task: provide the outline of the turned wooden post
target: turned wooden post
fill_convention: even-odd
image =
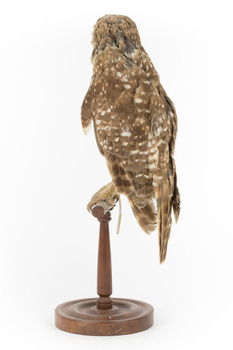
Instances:
[[[110,207],[106,202],[100,202],[93,208],[92,212],[93,216],[97,217],[100,223],[99,236],[98,260],[97,275],[97,294],[100,296],[97,300],[97,308],[100,310],[108,310],[112,308],[113,301],[110,297],[112,293],[112,281],[111,258],[110,242],[109,231],[109,224],[108,224],[111,219],[111,215],[109,211]]]
[[[88,335],[93,335],[104,336],[129,334],[139,332],[147,329],[153,325],[153,307],[145,302],[131,299],[117,298],[111,299],[112,289],[111,255],[109,233],[109,222],[111,218],[110,212],[111,206],[103,200],[96,204],[92,211],[93,216],[97,218],[100,222],[99,237],[98,263],[97,276],[97,292],[100,298],[91,298],[74,300],[58,305],[55,311],[55,323],[58,328],[67,332]]]

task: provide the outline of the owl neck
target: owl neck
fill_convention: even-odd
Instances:
[[[94,74],[101,74],[106,70],[110,70],[119,69],[121,65],[129,68],[133,66],[138,66],[141,59],[142,50],[138,47],[133,48],[125,47],[120,49],[115,46],[107,45],[104,49],[102,48],[94,48],[92,55],[93,71]]]

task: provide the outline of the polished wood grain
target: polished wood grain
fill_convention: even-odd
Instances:
[[[109,223],[111,216],[109,211],[110,207],[107,203],[99,202],[92,211],[93,216],[100,221],[98,259],[97,280],[97,292],[99,298],[80,299],[64,303],[58,306],[55,311],[55,323],[58,328],[67,332],[85,335],[93,335],[104,336],[129,334],[143,331],[149,328],[153,325],[153,318],[154,310],[152,306],[144,302],[131,299],[111,298],[112,290],[111,252],[110,250]]]
[[[112,219],[109,210],[103,217],[98,219],[100,221],[99,242],[98,259],[97,282],[97,293],[99,297],[97,301],[97,308],[100,310],[107,310],[112,308],[112,299],[109,297],[112,293],[112,282],[111,259],[110,243],[109,232],[109,227],[108,222]]]
[[[91,335],[106,336],[130,334],[143,331],[149,328],[153,325],[153,307],[146,303],[136,300],[128,299],[112,298],[113,304],[111,310],[99,310],[97,307],[97,298],[91,299],[83,299],[67,302],[57,307],[56,312],[56,326],[62,330],[67,332],[85,335]]]

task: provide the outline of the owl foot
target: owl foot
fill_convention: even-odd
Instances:
[[[114,184],[112,182],[104,186],[92,196],[91,200],[87,205],[87,209],[90,213],[97,202],[105,201],[113,208],[119,199],[120,198],[119,194],[117,194]]]

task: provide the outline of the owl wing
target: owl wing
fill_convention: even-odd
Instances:
[[[153,203],[154,192],[153,185],[153,174],[150,168],[150,161],[153,155],[150,152],[149,145],[155,142],[150,138],[154,135],[151,129],[152,114],[149,109],[153,87],[145,82],[141,81],[139,86],[137,76],[135,80],[131,78],[130,83],[120,84],[118,80],[105,81],[101,80],[97,81],[95,86],[97,93],[95,97],[94,127],[95,127],[97,143],[102,153],[106,158],[108,167],[114,184],[118,192],[125,194],[128,198],[137,220],[144,231],[148,233],[154,230],[156,226],[156,210]]]
[[[86,94],[81,107],[81,121],[84,133],[87,134],[90,129],[93,116],[92,111],[92,110],[94,107],[94,75],[91,80],[90,86]]]
[[[177,128],[177,118],[175,109],[173,104],[166,94],[161,85],[158,86],[158,91],[160,98],[160,102],[156,101],[156,99],[152,98],[151,103],[151,108],[154,112],[152,119],[153,136],[155,144],[154,146],[156,157],[154,164],[155,169],[151,169],[153,173],[153,180],[155,188],[155,193],[157,201],[158,213],[158,228],[159,236],[160,258],[160,262],[162,262],[166,259],[167,246],[171,228],[171,211],[173,207],[176,222],[178,219],[180,208],[180,199],[179,192],[177,187],[175,162],[174,159],[174,151]]]

